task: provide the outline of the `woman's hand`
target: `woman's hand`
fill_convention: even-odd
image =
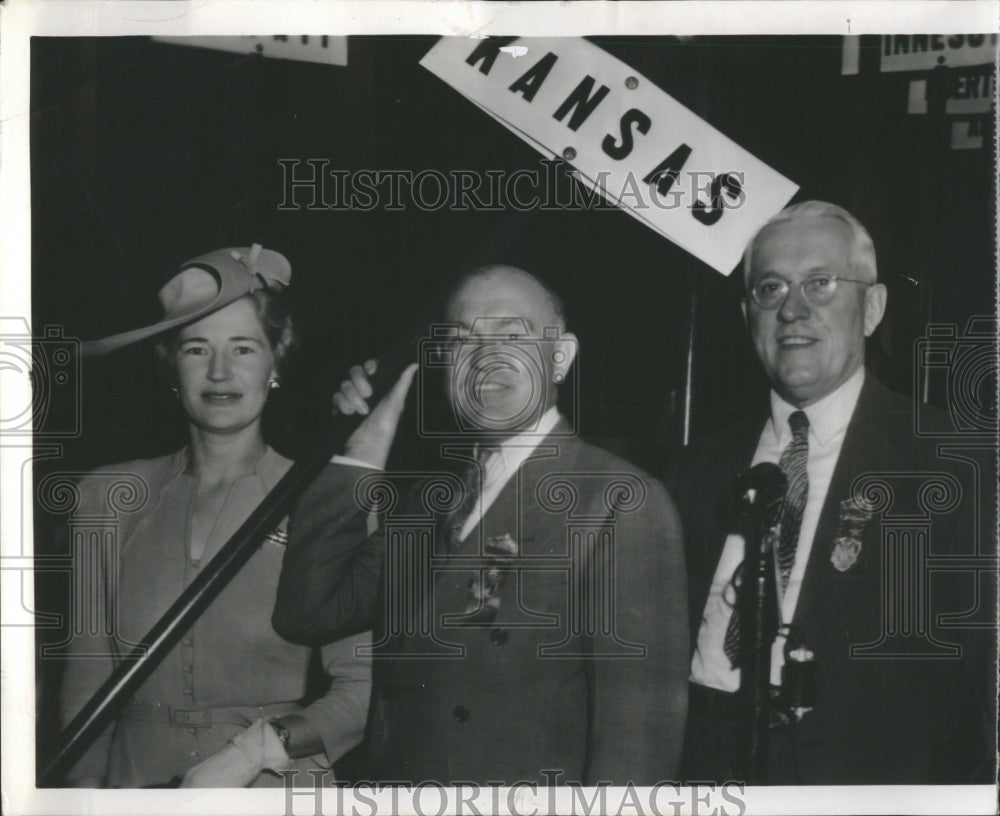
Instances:
[[[245,787],[251,784],[264,769],[277,771],[291,768],[291,761],[274,729],[264,719],[258,719],[245,730],[236,734],[225,747],[212,756],[190,769],[185,775],[180,787],[230,788]]]

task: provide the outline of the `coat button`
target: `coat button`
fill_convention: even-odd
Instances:
[[[459,705],[453,711],[453,715],[456,721],[463,723],[469,719],[470,713],[466,707]]]
[[[500,646],[505,644],[509,638],[509,634],[507,630],[502,628],[491,630],[490,639],[494,645]]]

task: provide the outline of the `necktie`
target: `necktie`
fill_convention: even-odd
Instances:
[[[782,590],[787,588],[790,573],[794,563],[803,514],[808,492],[807,462],[808,458],[808,434],[809,422],[805,413],[800,410],[790,414],[789,421],[793,436],[791,441],[782,454],[778,465],[788,480],[785,495],[779,515],[780,535],[778,551],[778,561]]]
[[[462,474],[462,484],[464,495],[459,507],[454,511],[448,523],[448,535],[449,545],[452,550],[457,549],[461,543],[461,532],[470,516],[477,512],[487,474],[486,467],[488,461],[497,450],[495,447],[479,446],[475,454],[475,460],[467,462]]]
[[[776,519],[780,533],[777,556],[782,592],[787,588],[790,573],[794,564],[802,518],[808,493],[808,434],[809,422],[805,413],[799,409],[791,414],[788,421],[792,432],[792,439],[781,455],[778,465],[787,478],[786,491]],[[724,637],[723,650],[734,669],[742,662],[740,647],[740,618],[738,608],[734,608]],[[742,563],[732,578],[734,585],[739,583]]]

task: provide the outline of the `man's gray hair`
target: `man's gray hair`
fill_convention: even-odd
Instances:
[[[754,247],[763,232],[773,225],[805,219],[830,218],[837,219],[848,227],[852,236],[849,264],[856,274],[866,282],[877,282],[878,277],[874,244],[869,234],[863,225],[845,209],[834,204],[821,201],[811,200],[789,206],[770,219],[755,235],[748,245],[743,256],[743,276],[745,285],[749,282]]]
[[[488,278],[505,274],[513,274],[532,281],[540,287],[547,297],[552,312],[558,323],[561,331],[566,329],[566,311],[564,303],[560,295],[538,276],[518,267],[497,263],[480,267],[464,274],[449,288],[448,303],[460,289],[471,280],[479,278]]]

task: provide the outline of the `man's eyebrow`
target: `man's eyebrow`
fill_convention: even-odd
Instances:
[[[531,327],[531,323],[527,318],[519,317],[508,317],[504,318],[496,318],[496,324],[503,327],[512,326],[522,327],[526,326]]]
[[[512,327],[523,329],[533,330],[533,326],[530,320],[524,317],[512,316],[502,317],[483,318],[482,323],[494,332]]]
[[[831,268],[830,263],[820,263],[807,268],[805,272],[806,276],[822,273],[829,273]],[[773,269],[768,269],[760,273],[757,280],[767,277],[776,277],[787,280],[787,276]]]
[[[252,342],[259,345],[263,345],[259,338],[250,336],[232,336],[227,340],[230,342]],[[178,345],[183,345],[196,342],[205,343],[210,342],[207,338],[199,336],[189,337],[179,341]]]
[[[470,331],[474,326],[491,334],[497,334],[502,330],[509,327],[516,327],[520,329],[527,327],[529,331],[534,330],[533,324],[526,318],[514,316],[506,317],[484,317],[476,317],[471,324],[465,321],[459,320],[455,321],[455,325],[465,331]]]

